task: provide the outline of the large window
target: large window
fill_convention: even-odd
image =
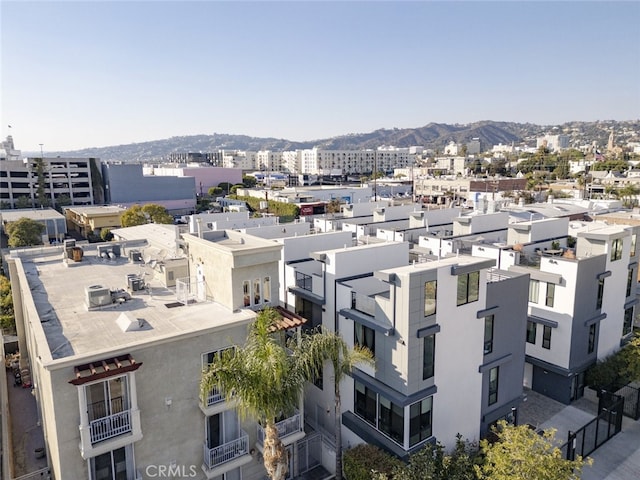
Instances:
[[[90,480],[128,480],[133,474],[131,465],[133,464],[130,446],[104,453],[90,459]],[[127,467],[128,463],[130,466],[129,470]]]
[[[261,299],[261,282],[259,278],[254,280],[254,300],[253,305],[257,305],[261,304],[262,300]]]
[[[614,239],[612,243],[611,257],[611,261],[621,260],[622,256],[623,244],[623,240],[624,239],[620,238],[618,239]]]
[[[462,274],[458,276],[457,283],[457,304],[458,306],[476,301],[479,299],[479,271],[475,271],[467,274]]]
[[[424,337],[423,354],[423,381],[434,376],[435,366],[435,334],[434,334]]]
[[[633,307],[626,309],[624,315],[623,330],[622,335],[625,336],[631,333],[633,324]]]
[[[425,317],[432,315],[436,313],[437,280],[425,282],[424,293],[425,294],[424,313]]]
[[[527,325],[526,342],[528,343],[535,344],[536,342],[536,323],[531,321],[527,321]]]
[[[637,235],[635,234],[634,233],[631,237],[631,245],[630,256],[632,257],[636,255],[636,249]]]
[[[203,370],[207,370],[210,365],[213,364],[216,359],[219,358],[227,352],[233,352],[235,348],[234,346],[229,346],[231,347],[226,347],[222,349],[205,353],[202,356],[202,366]]]
[[[551,348],[551,337],[552,327],[548,326],[545,325],[543,329],[543,335],[542,348],[549,349]]]
[[[605,280],[606,279],[602,278],[598,280],[598,287],[596,304],[596,308],[598,309],[602,308],[603,300],[604,288],[604,284]]]
[[[498,400],[498,395],[499,373],[499,366],[491,369],[489,373],[489,381],[488,400],[488,404],[491,405],[495,404]]]
[[[539,282],[540,281],[531,279],[529,285],[529,302],[536,303],[538,303],[539,293]]]
[[[492,353],[493,349],[494,327],[494,315],[489,315],[484,318],[484,347],[483,351],[485,355]]]
[[[366,421],[375,427],[377,418],[377,395],[374,391],[357,381],[355,381],[355,413],[361,417]]]
[[[409,414],[409,433],[408,438],[409,448],[431,437],[432,433],[432,396],[410,405],[407,413],[404,407],[398,405],[356,380],[355,385],[355,402],[354,413],[385,435],[400,445],[406,447],[404,414]]]
[[[597,326],[596,323],[592,323],[589,328],[588,341],[588,354],[593,353],[595,349],[596,331]]]
[[[381,395],[379,395],[379,414],[378,429],[395,441],[400,444],[404,444],[404,412],[403,408],[395,404]]]
[[[410,431],[409,446],[411,447],[431,437],[432,433],[432,397],[429,397],[418,402],[410,406]]]
[[[545,304],[547,306],[552,307],[554,306],[555,288],[555,284],[551,283],[547,283],[547,286]]]
[[[634,273],[634,269],[632,268],[631,267],[628,271],[627,285],[626,288],[626,295],[628,298],[631,294],[632,287],[633,283]]]
[[[354,322],[354,343],[359,346],[368,348],[375,356],[375,331],[372,329],[356,322]]]

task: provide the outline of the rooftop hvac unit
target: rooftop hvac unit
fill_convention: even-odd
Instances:
[[[69,248],[77,246],[76,245],[76,240],[74,239],[66,239],[63,241],[63,245],[65,249],[65,250]]]
[[[121,249],[120,245],[116,244],[110,244],[106,245],[98,245],[97,250],[98,255],[102,258],[106,258],[113,259],[120,257]]]
[[[135,250],[129,250],[129,258],[130,262],[135,263],[144,263],[143,257],[141,252],[138,250],[133,249]]]
[[[144,290],[145,286],[144,279],[134,274],[127,274],[127,285],[130,291],[134,292],[136,291],[140,291]]]
[[[110,289],[101,285],[93,285],[85,287],[86,299],[86,304],[89,309],[103,306],[112,304]]]

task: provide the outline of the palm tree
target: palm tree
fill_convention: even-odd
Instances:
[[[323,365],[327,360],[331,363],[334,373],[334,400],[336,459],[336,469],[335,476],[336,480],[342,480],[342,456],[341,419],[340,415],[341,405],[340,384],[345,377],[350,374],[355,366],[361,364],[375,365],[372,352],[366,348],[355,345],[351,350],[342,337],[337,333],[322,329],[317,333],[313,333],[303,338],[300,349],[305,353],[306,371],[316,376],[321,375]]]
[[[263,458],[265,469],[272,480],[285,480],[288,470],[288,457],[286,449],[279,437],[275,419],[282,415],[291,415],[299,403],[304,386],[308,378],[303,364],[308,364],[295,345],[291,345],[293,352],[288,351],[278,333],[277,321],[281,318],[276,310],[269,308],[259,312],[254,323],[250,325],[245,345],[222,353],[203,374],[200,385],[200,395],[203,400],[215,386],[227,400],[235,400],[240,418],[253,417],[265,427]]]

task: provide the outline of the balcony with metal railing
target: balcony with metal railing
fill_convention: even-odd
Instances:
[[[238,458],[249,454],[249,435],[241,429],[239,438],[227,442],[221,445],[209,448],[205,442],[204,447],[204,467],[208,470],[215,469],[226,463],[234,460]]]
[[[283,419],[275,424],[279,437],[283,444],[288,445],[304,437],[304,433],[301,415],[297,409],[293,416]],[[265,428],[259,424],[257,426],[257,436],[260,449],[264,443],[265,435]]]
[[[199,405],[201,410],[204,414],[208,416],[219,413],[230,408],[229,402],[227,401],[225,397],[217,388],[218,387],[213,387],[209,392],[204,400],[200,400]]]
[[[91,442],[93,444],[103,441],[116,436],[131,432],[131,414],[130,410],[124,410],[124,411],[96,419],[89,423]]]

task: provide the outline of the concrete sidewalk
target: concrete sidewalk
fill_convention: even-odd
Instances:
[[[634,421],[628,417],[623,417],[622,431],[596,450],[590,456],[594,461],[592,466],[583,468],[582,480],[631,480],[640,478],[640,421]]]

